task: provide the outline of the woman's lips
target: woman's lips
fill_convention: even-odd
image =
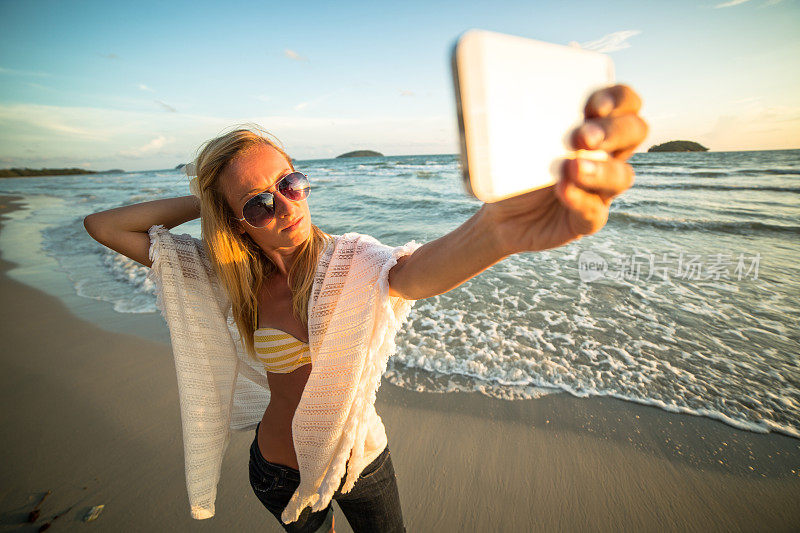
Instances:
[[[284,228],[280,231],[289,231],[297,227],[302,220],[302,216],[301,218],[298,218],[295,222]]]

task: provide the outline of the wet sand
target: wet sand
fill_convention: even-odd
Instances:
[[[433,394],[408,391],[385,382],[380,389],[377,408],[387,428],[408,531],[712,531],[797,530],[800,526],[800,440],[781,435],[748,433],[707,418],[678,414],[610,398],[575,398],[563,393],[525,402],[497,400],[473,393]],[[0,465],[0,529],[32,532],[59,513],[50,530],[157,531],[282,531],[252,493],[247,478],[247,453],[253,434],[234,432],[225,458],[215,517],[201,522],[190,519],[185,486],[179,410],[174,367],[163,321],[113,314],[114,332],[76,317],[58,298],[14,281],[5,273],[15,265],[0,259],[0,329],[3,341],[0,387],[3,461]],[[29,513],[47,490],[53,491],[41,506],[41,517],[32,525],[23,525]],[[84,524],[81,517],[99,503],[106,505],[96,523]],[[89,301],[96,316],[113,313],[109,304]],[[0,213],[16,208],[9,198],[0,198]],[[337,531],[349,531],[341,513],[337,511]],[[124,334],[126,319],[137,334]],[[151,326],[148,335],[142,334],[143,319]]]

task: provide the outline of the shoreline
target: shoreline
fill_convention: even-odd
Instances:
[[[53,275],[53,271],[60,271],[60,266],[56,260],[43,252],[39,234],[40,230],[35,221],[25,219],[9,224],[6,216],[0,222],[0,253],[5,261],[13,263],[13,268],[6,274],[16,281],[52,296],[65,305],[68,311],[80,318],[110,332],[121,333],[132,333],[146,340],[157,340],[168,346],[170,342],[169,331],[159,313],[121,313],[114,311],[114,303],[77,294],[73,281],[61,270],[58,275]],[[42,209],[42,200],[10,196],[0,194],[0,204],[9,204],[8,214],[29,209]],[[2,229],[12,226],[19,232],[12,235]]]
[[[68,310],[82,319],[110,332],[119,333],[132,333],[146,340],[156,340],[168,346],[170,342],[169,330],[159,312],[129,313],[116,311],[114,304],[102,299],[78,295],[72,282],[67,275],[53,276],[49,273],[42,275],[43,271],[60,269],[58,262],[47,254],[42,259],[44,263],[33,268],[15,268],[13,278],[31,287],[40,289],[64,303]],[[647,398],[627,397],[621,394],[598,394],[585,396],[575,395],[568,389],[553,387],[542,395],[563,394],[577,398],[612,398],[642,406],[651,406],[666,412],[701,417],[721,422],[735,429],[762,434],[777,434],[800,439],[800,433],[767,420],[764,426],[754,422],[738,420],[717,411],[698,412],[688,408],[675,406]],[[20,230],[26,234],[15,239],[0,231],[0,250],[7,252],[8,247],[14,248],[16,261],[27,265],[44,254],[40,251],[19,254],[18,249],[31,249],[30,243],[36,240],[33,235],[37,230],[26,225]],[[13,198],[14,207],[8,213],[26,208],[42,208],[29,198],[0,194],[0,200]],[[503,398],[487,394],[488,398]],[[512,401],[517,401],[524,398],[517,397]],[[54,282],[52,278],[63,278]]]
[[[383,382],[376,406],[386,425],[408,531],[489,530],[493,531],[598,530],[717,530],[790,529],[800,524],[800,440],[778,434],[761,434],[736,429],[718,421],[606,397],[576,398],[562,392],[531,400],[498,400],[475,393],[417,393]],[[169,345],[133,334],[109,331],[75,316],[60,300],[10,278],[6,273],[12,265],[0,254],[0,280],[4,370],[2,374],[3,446],[9,457],[2,466],[2,526],[20,525],[45,491],[52,490],[35,525],[20,528],[31,531],[72,506],[54,525],[77,529],[85,512],[94,505],[107,504],[98,520],[104,529],[149,530],[280,531],[278,525],[256,500],[247,481],[247,451],[253,435],[234,431],[223,465],[215,518],[201,522],[190,519],[184,479],[182,443],[174,366]],[[15,207],[9,197],[0,197],[0,213]],[[337,511],[337,531],[348,531],[343,515]],[[136,317],[114,317],[122,330]]]

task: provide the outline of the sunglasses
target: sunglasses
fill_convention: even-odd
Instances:
[[[243,208],[243,217],[235,219],[241,222],[245,221],[254,228],[264,228],[275,216],[274,194],[265,191],[254,196],[247,201]],[[310,190],[310,183],[307,176],[299,172],[292,172],[282,177],[277,186],[277,191],[285,198],[292,201],[300,201],[308,197]]]

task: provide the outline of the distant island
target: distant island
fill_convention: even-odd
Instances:
[[[0,169],[0,177],[25,177],[48,176],[80,175],[87,174],[124,173],[122,169],[115,169],[103,171],[94,171],[77,168],[45,168],[41,169],[19,168],[11,168],[9,169]]]
[[[703,152],[709,149],[695,142],[682,140],[677,140],[675,141],[671,141],[657,145],[652,146],[647,152]]]
[[[342,158],[365,157],[384,157],[384,155],[378,152],[369,150],[357,150],[340,155],[335,158]]]

